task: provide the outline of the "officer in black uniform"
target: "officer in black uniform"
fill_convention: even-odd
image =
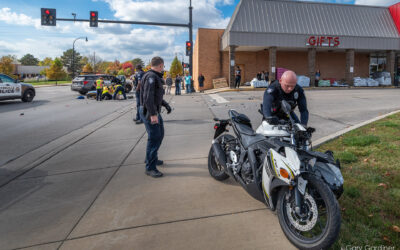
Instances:
[[[163,120],[160,113],[161,111],[161,106],[164,106],[167,110],[168,115],[172,110],[168,103],[163,100],[164,91],[163,86],[164,81],[163,80],[164,60],[160,57],[154,57],[151,61],[151,69],[143,75],[141,81],[140,102],[140,106],[139,110],[141,119],[144,123],[148,136],[146,152],[146,174],[155,178],[164,176],[161,172],[157,170],[156,166],[164,163],[158,159],[158,151],[161,145],[164,135],[164,131]]]
[[[136,123],[137,124],[143,123],[140,117],[139,111],[140,103],[140,94],[141,80],[145,72],[142,69],[142,64],[141,66],[140,64],[136,66],[136,73],[134,76],[134,82],[135,92],[137,111],[136,116],[134,120]]]
[[[304,92],[301,86],[297,85],[297,79],[296,74],[292,71],[286,71],[282,76],[279,82],[277,81],[273,82],[265,92],[263,99],[263,116],[270,124],[275,125],[279,122],[279,119],[283,119],[287,120],[288,118],[281,108],[281,101],[286,100],[291,106],[293,111],[298,105],[301,117],[300,121],[294,112],[291,113],[293,119],[297,122],[307,126],[309,115],[306,99]]]

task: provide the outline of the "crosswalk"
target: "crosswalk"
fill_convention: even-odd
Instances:
[[[213,99],[218,103],[227,103],[230,102],[221,96],[217,94],[210,94],[209,96]]]

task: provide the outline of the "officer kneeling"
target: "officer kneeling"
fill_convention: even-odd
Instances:
[[[291,106],[292,110],[291,115],[295,122],[303,124],[305,126],[307,126],[309,115],[306,99],[304,92],[301,86],[297,85],[297,78],[296,74],[292,71],[285,71],[280,80],[275,82],[271,84],[264,94],[263,101],[263,106],[262,110],[264,118],[269,124],[273,125],[277,125],[280,119],[288,120],[288,118],[284,111],[281,108],[281,104],[282,100],[287,101]],[[298,105],[301,117],[300,121],[293,111],[296,107]]]

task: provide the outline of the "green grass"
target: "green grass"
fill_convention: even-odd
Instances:
[[[23,82],[26,83],[31,84],[35,86],[42,85],[56,85],[56,83],[59,84],[71,83],[70,79],[69,81],[42,81],[36,82],[38,81],[27,82]]]
[[[400,226],[400,114],[396,114],[348,133],[318,148],[319,151],[332,150],[337,158],[341,160],[344,179],[344,192],[339,201],[342,211],[342,225],[339,238],[332,249],[340,249],[349,246],[400,246],[400,233],[393,230],[393,226]]]

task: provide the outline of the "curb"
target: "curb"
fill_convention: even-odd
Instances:
[[[60,84],[54,85],[56,84],[46,85],[31,85],[35,88],[50,87],[54,87],[65,86],[69,86],[73,83],[62,83],[64,84]]]
[[[386,86],[381,86],[379,87],[303,87],[304,90],[310,91],[331,90],[342,90],[346,89],[350,90],[363,89],[396,89],[400,87],[394,86],[390,86],[384,87]],[[227,92],[232,92],[251,91],[264,91],[267,89],[265,88],[261,88],[245,87],[237,89],[231,89],[227,87],[228,88],[205,90],[204,94],[213,94]]]
[[[400,110],[396,110],[398,111],[393,111],[384,115],[379,116],[369,120],[363,122],[352,126],[334,133],[332,134],[319,139],[313,142],[313,148],[319,147],[320,146],[326,143],[339,137],[344,134],[356,129],[362,127],[371,123],[382,119],[394,114],[396,114],[400,112]]]

